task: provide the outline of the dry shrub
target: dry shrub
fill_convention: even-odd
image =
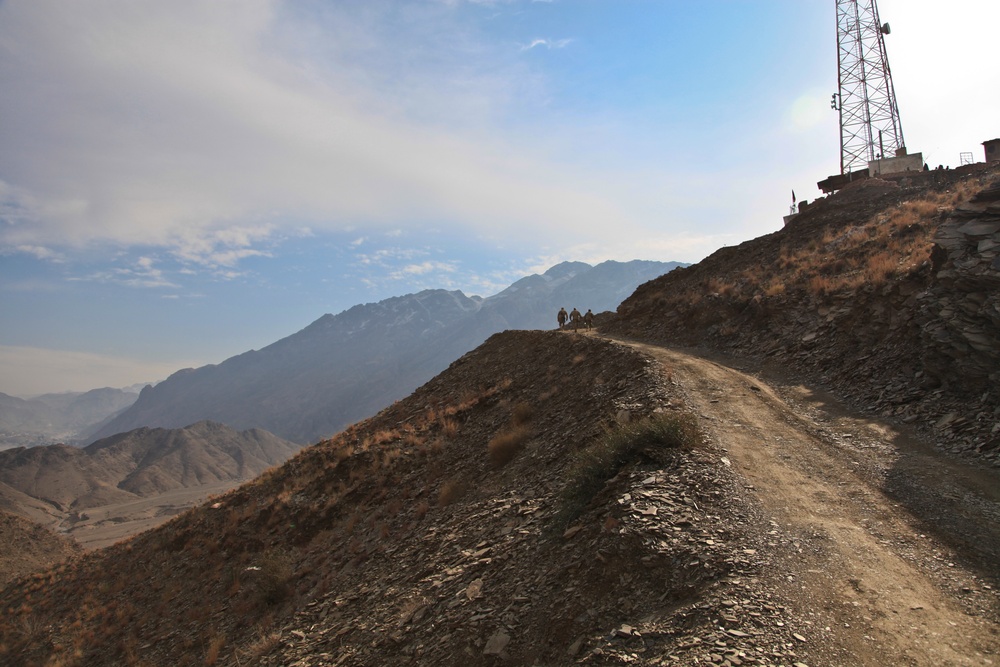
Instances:
[[[525,425],[530,422],[535,413],[534,407],[526,401],[521,401],[513,408],[511,416],[511,422],[514,427]]]
[[[430,454],[435,455],[439,455],[444,452],[445,445],[445,441],[440,438],[436,439],[428,445],[428,450]]]
[[[494,467],[501,467],[509,462],[519,453],[530,436],[530,431],[525,425],[514,427],[495,436],[489,441],[487,448],[490,461]]]
[[[716,293],[721,293],[722,290],[725,284],[718,278],[712,277],[705,281],[704,286],[704,291],[709,294]]]
[[[455,502],[463,496],[467,489],[466,483],[460,480],[454,479],[450,479],[443,484],[438,495],[438,505],[443,508]]]
[[[372,445],[380,445],[400,438],[401,434],[397,430],[393,429],[394,430],[380,430],[372,436],[370,441]]]
[[[569,470],[567,483],[562,494],[562,505],[554,520],[554,528],[561,531],[580,515],[587,505],[609,480],[625,467],[633,463],[645,460],[664,464],[674,451],[694,448],[703,441],[695,416],[688,414],[665,414],[619,425],[615,428],[607,430],[603,435],[575,455],[574,461]]]
[[[344,528],[345,532],[349,535],[353,534],[353,533],[361,519],[361,515],[359,512],[355,511],[348,519],[345,524]]]
[[[896,257],[885,252],[870,256],[865,269],[865,276],[868,282],[875,285],[879,285],[884,283],[886,279],[895,274],[898,266]]]
[[[817,295],[822,295],[830,292],[833,288],[833,282],[828,276],[816,275],[810,279],[808,288],[810,293]]]
[[[281,634],[278,630],[268,630],[258,627],[255,639],[244,649],[240,653],[246,658],[250,660],[256,660],[266,655],[275,649],[280,644]]]
[[[388,468],[399,458],[404,454],[400,448],[391,448],[383,451],[379,457],[380,467],[384,468]],[[417,445],[421,444],[423,440],[418,440]]]
[[[217,664],[221,649],[225,642],[225,638],[221,635],[217,635],[209,642],[204,661],[205,667],[211,667]]]
[[[417,519],[422,519],[430,509],[430,504],[425,500],[421,500],[417,505],[414,511]]]
[[[291,592],[291,581],[293,574],[293,562],[290,554],[276,549],[272,549],[263,553],[259,562],[259,568],[252,579],[253,588],[256,599],[261,606],[273,606],[285,600]]]
[[[901,227],[933,219],[939,215],[939,209],[942,203],[942,197],[939,196],[927,199],[907,201],[900,205],[897,211],[890,217],[890,221],[897,227]]]
[[[775,283],[771,283],[766,289],[764,293],[766,297],[774,297],[779,296],[784,294],[786,290],[786,285],[782,282],[777,282]]]
[[[459,430],[457,421],[449,418],[443,418],[441,421],[441,432],[444,437],[453,438],[457,436]]]

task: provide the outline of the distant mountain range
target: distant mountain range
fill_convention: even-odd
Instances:
[[[297,443],[306,444],[336,433],[348,424],[371,415],[408,394],[494,333],[509,329],[555,329],[558,308],[600,311],[613,310],[640,285],[683,264],[633,260],[625,263],[610,261],[594,266],[580,262],[561,263],[540,275],[525,277],[491,298],[469,297],[459,291],[431,290],[353,307],[337,315],[325,315],[302,330],[257,351],[249,351],[218,364],[178,371],[157,386],[145,388],[133,405],[96,430],[91,437],[100,438],[141,427],[181,427],[206,418],[239,429],[259,427]]]
[[[200,422],[181,429],[141,428],[100,440],[83,449],[64,445],[53,445],[0,451],[0,508],[30,516],[29,506],[36,509],[41,505],[27,501],[32,499],[61,512],[69,512],[157,495],[174,489],[198,487],[218,482],[248,480],[270,467],[282,463],[298,451],[299,446],[261,430],[236,431],[224,425],[210,422]]]
[[[32,446],[59,441],[70,441],[83,429],[94,430],[95,426],[134,403],[138,396],[139,390],[132,391],[108,388],[102,388],[86,392],[47,394],[29,399],[23,399],[0,393],[0,448],[19,446]]]

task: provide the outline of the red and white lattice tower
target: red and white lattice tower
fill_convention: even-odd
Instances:
[[[838,93],[834,94],[831,106],[839,112],[841,135],[841,175],[867,166],[870,161],[905,154],[905,144],[883,36],[890,33],[889,24],[881,24],[875,0],[836,0],[838,59]]]

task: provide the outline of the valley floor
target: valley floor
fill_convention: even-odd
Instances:
[[[146,498],[138,498],[132,501],[89,508],[71,518],[65,516],[55,522],[54,529],[72,538],[87,550],[103,548],[160,525],[184,511],[200,504],[215,495],[221,495],[246,480],[232,480],[186,488],[174,489],[164,493]]]
[[[830,396],[786,380],[776,373],[748,374],[708,359],[652,345],[623,341],[660,361],[684,394],[687,404],[700,416],[704,430],[758,499],[772,526],[767,539],[773,561],[758,586],[784,600],[799,630],[792,635],[798,656],[810,665],[1000,665],[1000,470],[980,469],[946,459],[913,434],[856,414]]]

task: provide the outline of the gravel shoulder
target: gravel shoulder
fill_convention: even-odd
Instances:
[[[855,413],[829,395],[786,380],[777,373],[749,374],[714,361],[677,350],[632,342],[628,343],[661,362],[683,391],[688,405],[701,416],[706,434],[725,452],[770,517],[772,545],[779,560],[769,570],[766,584],[784,598],[811,634],[802,638],[814,663],[848,665],[977,665],[1000,664],[1000,603],[997,592],[1000,581],[1000,471],[979,469],[944,458],[914,435]]]

